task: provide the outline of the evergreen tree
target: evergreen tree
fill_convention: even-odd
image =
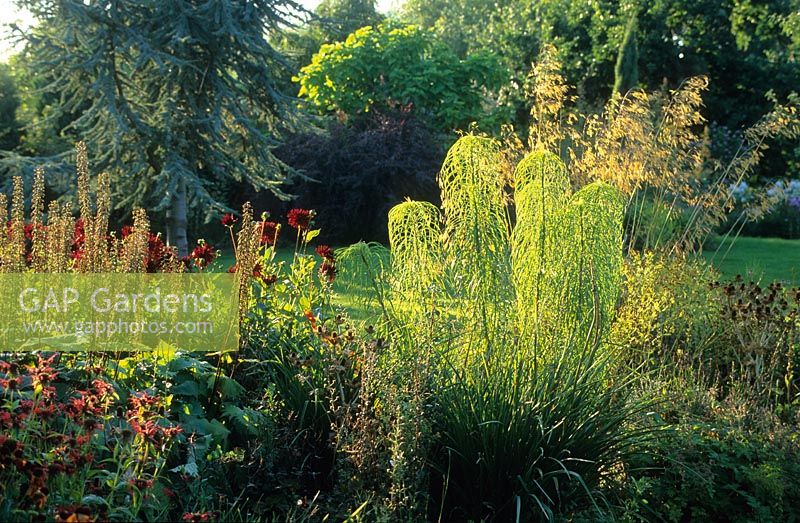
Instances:
[[[626,26],[623,42],[620,47],[614,71],[615,75],[614,92],[619,94],[624,95],[638,84],[638,47],[636,34],[637,30],[637,14],[635,11],[631,16]]]
[[[268,189],[281,196],[280,184],[291,172],[272,153],[282,133],[294,120],[285,96],[278,90],[277,72],[286,65],[265,35],[280,32],[303,9],[292,0],[18,0],[17,5],[30,11],[39,23],[31,30],[20,34],[26,39],[34,70],[47,79],[47,91],[60,94],[54,119],[66,114],[79,114],[66,128],[75,130],[89,145],[94,167],[110,171],[119,207],[129,209],[134,205],[166,213],[168,240],[184,255],[188,249],[186,228],[189,209],[202,209],[206,215],[227,209],[220,196],[230,182],[245,183],[256,189]]]
[[[384,18],[375,10],[375,0],[323,0],[314,12],[322,19],[321,29],[326,43],[343,40],[351,33],[358,29],[367,25],[378,25]]]
[[[18,91],[11,75],[9,66],[5,64],[0,64],[0,150],[9,150],[15,148],[19,143],[20,135],[18,122],[16,116],[16,112],[19,105],[19,100]]]

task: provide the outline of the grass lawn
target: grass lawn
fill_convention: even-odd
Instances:
[[[800,285],[800,240],[790,240],[771,238],[739,237],[734,241],[732,247],[730,242],[712,242],[703,253],[704,258],[713,263],[726,279],[741,274],[744,278],[765,283],[779,280],[791,285]],[[337,285],[335,303],[346,308],[353,319],[364,321],[375,321],[375,303],[370,304],[366,298],[369,293],[357,291],[351,288],[345,290]],[[223,272],[235,262],[232,253],[224,252],[215,262],[212,270]],[[289,264],[292,260],[292,248],[285,248],[278,251],[276,259]]]
[[[356,321],[370,323],[379,320],[380,315],[378,305],[372,298],[372,292],[367,289],[360,289],[350,286],[335,285],[334,290],[333,305],[346,309],[350,318]],[[223,250],[221,254],[209,268],[214,272],[224,272],[235,263],[235,258],[230,250]],[[275,258],[276,262],[283,262],[286,268],[293,262],[293,248],[285,247],[278,250]],[[309,248],[308,253],[313,254],[313,248]]]
[[[703,255],[707,260],[711,261],[726,278],[733,278],[737,273],[746,278],[765,283],[778,280],[795,285],[800,284],[800,240],[790,240],[771,238],[739,237],[730,246],[730,242],[719,242],[707,248]]]

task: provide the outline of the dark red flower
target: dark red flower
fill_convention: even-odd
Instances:
[[[194,248],[190,255],[190,256],[198,267],[204,268],[211,264],[216,259],[216,249],[208,243],[203,242]]]
[[[333,282],[337,273],[337,269],[334,263],[330,261],[326,260],[321,265],[319,269],[319,273],[321,278],[327,279],[328,282]]]
[[[164,266],[175,254],[175,250],[165,244],[159,234],[150,233],[148,240],[148,250],[146,258],[146,272],[151,273],[160,272]]]
[[[151,479],[133,478],[129,480],[129,484],[139,490],[145,490],[151,488],[153,484],[153,480]]]
[[[71,248],[72,252],[72,258],[77,261],[82,259],[85,240],[85,233],[83,220],[79,218],[75,222],[73,240]]]
[[[236,223],[238,222],[238,218],[232,214],[231,213],[227,213],[222,217],[221,221],[222,225],[226,227],[231,227]]]
[[[311,210],[296,208],[289,211],[287,215],[287,220],[290,226],[299,230],[307,230],[310,226],[315,216],[315,212]]]
[[[122,227],[121,232],[121,238],[125,238],[130,235],[133,231],[133,227],[130,225],[126,225]]]
[[[256,262],[256,263],[253,268],[252,273],[252,277],[256,279],[261,279],[263,276],[262,272],[262,268],[260,262]]]
[[[315,250],[315,251],[319,256],[328,261],[333,262],[334,260],[334,251],[330,246],[326,245],[318,245]]]
[[[192,523],[197,522],[207,522],[211,521],[219,515],[215,512],[209,512],[184,513],[182,517],[183,521]]]
[[[261,245],[274,245],[279,230],[279,226],[276,222],[264,221],[259,224],[260,229],[261,233]]]
[[[56,510],[55,521],[58,523],[64,523],[68,522],[79,523],[96,521],[96,518],[92,516],[92,512],[90,507],[83,505],[79,506],[73,505],[69,505],[65,506],[59,506]]]

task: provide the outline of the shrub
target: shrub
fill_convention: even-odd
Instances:
[[[720,396],[721,391],[706,384],[701,376],[688,372],[667,382],[653,381],[652,389],[643,393],[659,397],[659,412],[672,424],[660,431],[658,437],[645,442],[638,453],[630,456],[627,465],[629,479],[619,519],[640,521],[644,520],[681,521],[704,519],[734,521],[792,521],[800,502],[797,490],[790,487],[800,479],[800,444],[796,436],[796,425],[781,423],[775,416],[752,401],[752,397]]]
[[[663,256],[653,253],[639,254],[633,253],[625,262],[623,271],[624,277],[622,298],[611,332],[612,343],[620,348],[622,359],[633,369],[653,371],[663,367],[667,370],[677,364],[685,366],[699,366],[705,360],[713,360],[721,355],[710,354],[714,346],[712,342],[718,332],[720,309],[709,286],[715,280],[710,268],[695,260],[679,256]]]
[[[307,179],[287,187],[287,191],[298,196],[294,204],[317,210],[319,224],[326,230],[326,236],[339,242],[354,242],[362,239],[386,241],[387,211],[405,198],[435,198],[435,176],[444,154],[443,148],[433,134],[411,113],[405,109],[384,111],[373,111],[357,119],[349,126],[333,122],[328,133],[312,133],[296,136],[276,151],[277,155],[289,165],[304,173]]]

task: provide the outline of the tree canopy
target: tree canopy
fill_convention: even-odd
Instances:
[[[291,0],[245,1],[202,1],[172,0],[128,2],[113,0],[88,1],[18,0],[19,6],[30,10],[38,23],[22,35],[27,41],[30,66],[46,85],[45,90],[58,96],[51,119],[75,114],[65,129],[74,129],[90,146],[92,164],[111,173],[119,207],[143,206],[155,211],[166,211],[170,241],[184,254],[187,248],[186,227],[188,207],[207,213],[227,208],[221,196],[227,182],[236,181],[280,193],[280,183],[288,174],[287,167],[274,157],[271,150],[278,145],[281,132],[295,121],[286,96],[277,88],[277,72],[286,66],[282,57],[267,41],[265,34],[280,32],[300,7]]]
[[[375,106],[410,106],[437,129],[449,131],[487,117],[484,93],[500,87],[506,78],[503,69],[492,54],[477,51],[460,60],[446,44],[437,40],[433,33],[414,25],[402,26],[385,24],[377,27],[368,26],[357,30],[343,42],[323,45],[308,65],[302,68],[296,80],[300,85],[299,96],[308,100],[311,105],[324,112],[335,110],[349,116],[368,111]]]

